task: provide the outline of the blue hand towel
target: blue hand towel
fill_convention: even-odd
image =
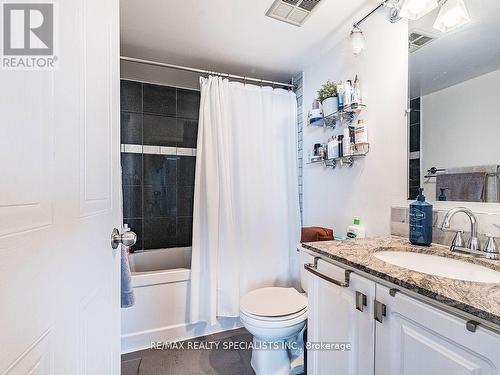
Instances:
[[[132,281],[127,249],[125,246],[121,246],[121,308],[127,308],[133,306],[135,302],[135,298],[134,293],[132,286]]]

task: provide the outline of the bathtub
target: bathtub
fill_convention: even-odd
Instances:
[[[135,305],[129,308],[121,309],[121,344],[122,354],[152,347],[150,343],[159,341],[168,342],[182,340],[230,329],[242,327],[239,319],[232,318],[220,319],[217,325],[209,326],[203,323],[191,324],[189,318],[189,299],[191,251],[189,247],[143,251],[130,254],[129,258],[132,274],[132,284],[135,295]]]

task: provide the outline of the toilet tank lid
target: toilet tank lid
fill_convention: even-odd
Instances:
[[[243,296],[240,302],[240,309],[244,312],[259,316],[272,317],[283,316],[296,313],[307,307],[307,298],[293,288],[271,287],[267,287],[254,290]]]

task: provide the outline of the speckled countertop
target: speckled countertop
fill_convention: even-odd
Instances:
[[[462,255],[450,252],[448,247],[440,245],[433,245],[429,247],[421,247],[412,245],[408,240],[400,237],[391,236],[382,238],[371,238],[351,240],[304,243],[303,246],[313,252],[369,274],[442,303],[500,326],[500,284],[472,282],[442,277],[414,271],[387,263],[375,257],[374,253],[380,251],[404,251],[443,256],[488,267],[495,270],[500,271],[500,261],[495,261],[477,258],[467,255]]]

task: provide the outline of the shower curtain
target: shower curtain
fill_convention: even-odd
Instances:
[[[200,117],[198,135],[195,185],[191,276],[190,313],[192,322],[204,321],[214,325],[218,316],[239,317],[239,298],[252,289],[268,286],[284,286],[297,285],[300,271],[296,247],[299,240],[300,222],[298,195],[297,160],[297,110],[295,93],[286,90],[242,84],[211,76],[200,80],[201,88]]]

